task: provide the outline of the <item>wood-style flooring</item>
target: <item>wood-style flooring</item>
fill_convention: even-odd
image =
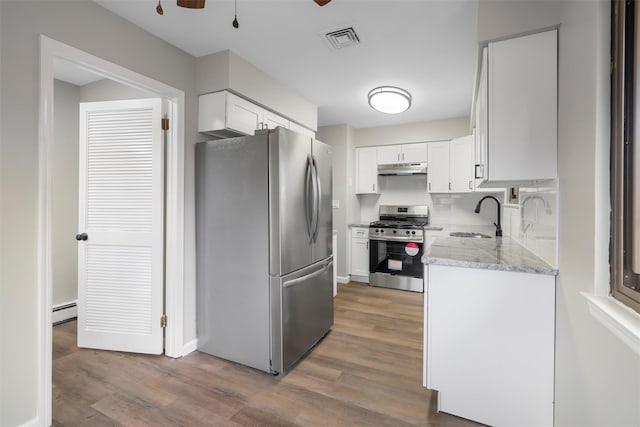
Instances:
[[[53,336],[53,426],[324,426],[442,426],[450,427],[475,426],[479,424],[435,411],[435,394],[422,387],[423,294],[369,287],[358,282],[340,286],[335,301],[335,322],[332,331],[289,373],[278,377],[194,351],[181,359],[76,348],[76,321],[55,326]]]

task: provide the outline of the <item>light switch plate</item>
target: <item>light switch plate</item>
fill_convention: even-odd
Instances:
[[[334,200],[336,199],[332,200],[332,208],[335,209],[339,209],[339,200]]]

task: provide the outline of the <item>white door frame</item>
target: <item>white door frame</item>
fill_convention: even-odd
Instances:
[[[182,91],[70,46],[41,35],[40,40],[40,77],[38,167],[38,322],[38,354],[39,366],[38,419],[42,420],[44,425],[50,425],[52,418],[52,269],[51,261],[52,245],[51,183],[52,147],[54,136],[53,109],[54,91],[54,58],[61,58],[74,63],[83,68],[118,82],[140,89],[157,93],[159,97],[171,100],[170,118],[171,122],[166,153],[165,274],[165,312],[168,318],[168,324],[165,333],[165,355],[172,357],[183,356],[184,204],[184,125],[185,95]]]

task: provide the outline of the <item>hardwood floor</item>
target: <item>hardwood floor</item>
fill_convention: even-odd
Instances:
[[[358,282],[340,286],[335,302],[335,324],[329,335],[289,373],[277,377],[195,351],[181,359],[76,348],[76,321],[53,327],[53,426],[205,426],[431,426],[462,427],[480,425],[467,420],[435,412],[435,394],[422,387],[422,342],[423,294],[368,287]]]

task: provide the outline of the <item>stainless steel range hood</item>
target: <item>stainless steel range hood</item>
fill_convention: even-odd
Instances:
[[[403,163],[405,164],[400,164],[378,165],[378,175],[389,176],[416,175],[426,175],[427,171],[427,163]]]

